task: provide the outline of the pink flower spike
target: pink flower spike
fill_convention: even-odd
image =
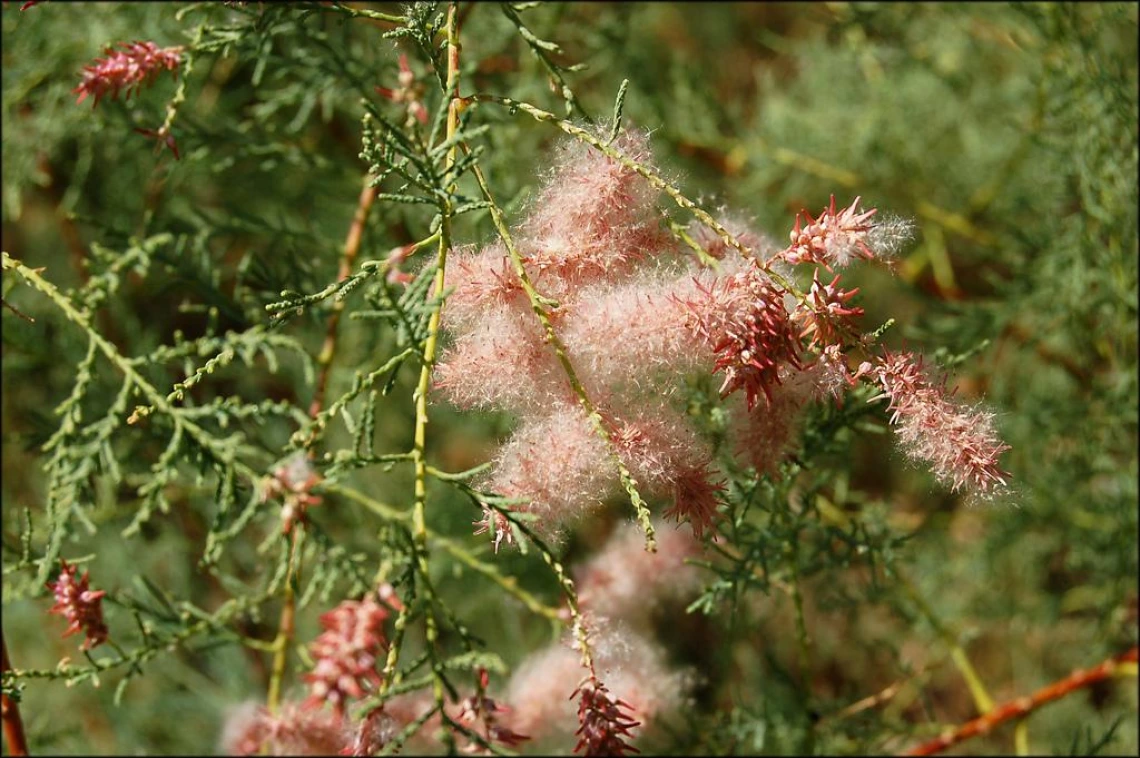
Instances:
[[[88,650],[101,644],[107,640],[109,633],[103,618],[101,600],[106,595],[105,591],[94,591],[89,588],[89,572],[85,572],[81,579],[76,578],[77,568],[61,559],[62,570],[55,582],[45,586],[53,591],[56,603],[48,613],[63,615],[70,624],[63,636],[67,637],[81,631],[86,635],[81,650]]]
[[[176,72],[181,62],[182,47],[160,48],[150,41],[139,41],[132,43],[119,43],[119,51],[108,45],[104,52],[105,57],[84,68],[82,81],[72,92],[79,95],[76,104],[82,103],[89,95],[94,96],[93,107],[98,105],[101,98],[109,92],[114,100],[123,90],[127,100],[145,84],[151,83],[162,69]]]
[[[1004,486],[1009,475],[998,466],[1001,454],[1010,448],[999,439],[993,425],[993,414],[967,409],[953,403],[945,389],[945,377],[937,384],[931,382],[922,367],[922,361],[909,353],[884,351],[874,366],[864,364],[857,373],[874,375],[885,392],[876,399],[889,398],[892,424],[909,456],[929,464],[934,474],[956,491],[967,487],[988,496]]]

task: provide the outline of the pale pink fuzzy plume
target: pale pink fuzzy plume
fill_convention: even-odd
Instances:
[[[444,327],[451,330],[465,330],[474,327],[484,316],[508,309],[524,310],[533,318],[527,298],[502,242],[497,241],[481,249],[463,248],[456,250],[449,258],[445,279],[445,286],[452,290],[447,299],[442,315]]]
[[[221,751],[226,755],[247,756],[266,754],[277,756],[298,755],[336,755],[350,743],[349,730],[342,716],[334,712],[308,709],[295,702],[282,703],[276,714],[270,714],[263,705],[250,701],[235,707],[226,716],[220,742]]]
[[[535,528],[545,535],[556,534],[561,526],[571,523],[598,506],[617,489],[618,474],[605,442],[596,431],[585,412],[576,404],[565,403],[552,406],[546,416],[525,418],[496,455],[493,472],[481,487],[507,497],[523,499],[528,502],[513,508],[539,516]]]
[[[773,387],[781,382],[780,368],[786,363],[799,368],[800,345],[785,304],[785,293],[754,263],[737,273],[714,279],[685,304],[689,311],[691,328],[707,342],[718,355],[713,371],[725,373],[720,391],[723,398],[742,388],[745,394],[747,407],[751,409],[761,394],[771,403]]]
[[[552,401],[570,396],[571,390],[556,356],[543,339],[542,327],[532,313],[525,311],[504,310],[484,315],[477,325],[469,331],[459,333],[452,344],[444,350],[435,373],[436,386],[444,398],[462,409],[502,409],[520,413],[533,412],[547,407]]]
[[[935,384],[922,367],[922,360],[907,352],[892,353],[885,350],[875,365],[863,363],[858,374],[871,374],[878,380],[890,402],[891,419],[903,448],[911,458],[927,463],[935,475],[955,491],[966,487],[986,497],[1004,487],[1009,474],[1000,468],[1000,455],[1010,447],[1001,442],[994,427],[992,414],[975,409],[971,410],[951,402],[945,387],[945,378]]]
[[[601,279],[611,279],[630,270],[647,257],[675,248],[672,239],[661,227],[654,210],[654,203],[658,193],[636,172],[594,148],[576,141],[567,141],[560,146],[554,169],[538,197],[520,235],[520,250],[541,291],[549,296],[560,297],[562,285],[576,286]],[[652,165],[648,134],[626,129],[612,144],[614,149],[643,165]]]
[[[666,517],[689,522],[694,535],[698,538],[715,522],[719,501],[716,496],[719,486],[711,481],[712,455],[708,444],[701,439],[682,414],[664,405],[655,403],[637,408],[638,415],[630,419],[610,415],[608,421],[610,434],[618,454],[636,481],[650,493],[673,497],[673,504]]]
[[[657,645],[625,626],[599,624],[590,638],[598,678],[606,684],[612,697],[629,703],[630,716],[641,724],[640,732],[676,712],[685,703],[692,685],[690,672],[671,670],[666,666],[664,653]],[[565,644],[555,643],[528,656],[516,670],[509,683],[507,699],[513,709],[503,718],[510,728],[538,739],[556,734],[568,735],[578,728],[577,706],[570,698],[588,673],[582,666],[580,654]]]
[[[859,258],[867,259],[884,258],[892,255],[913,236],[913,226],[908,222],[898,219],[892,219],[884,223],[877,223],[871,219],[878,212],[874,208],[864,211],[859,208],[860,198],[856,197],[849,207],[837,211],[833,195],[829,206],[814,218],[805,210],[797,214],[795,225],[790,234],[790,245],[781,255],[790,263],[819,263],[830,270],[834,267],[842,267]]]
[[[625,621],[641,628],[656,609],[670,600],[686,600],[692,596],[700,586],[699,568],[685,561],[697,557],[702,553],[700,542],[687,532],[658,522],[655,526],[657,537],[657,553],[644,551],[644,534],[636,524],[629,523],[619,526],[600,551],[574,572],[581,608],[596,615]]]
[[[601,285],[588,288],[576,299],[574,316],[564,320],[565,326],[561,334],[576,371],[587,388],[606,387],[613,391],[657,391],[676,384],[678,375],[698,371],[712,363],[715,354],[704,340],[688,328],[688,313],[677,301],[696,296],[694,277],[687,272],[681,275],[656,272],[609,286]]]

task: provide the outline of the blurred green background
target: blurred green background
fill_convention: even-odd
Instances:
[[[825,554],[804,578],[805,622],[814,649],[810,677],[798,679],[793,604],[785,595],[753,592],[729,614],[661,617],[659,633],[677,664],[702,670],[691,720],[657,735],[646,750],[709,753],[864,753],[906,747],[918,722],[960,723],[974,716],[973,703],[939,632],[914,603],[917,594],[962,644],[995,701],[1017,697],[1137,644],[1137,137],[1137,4],[549,3],[523,12],[533,33],[562,45],[561,61],[588,67],[565,75],[587,113],[605,119],[622,79],[629,78],[625,118],[647,130],[664,172],[709,209],[723,207],[781,239],[798,210],[853,199],[917,222],[918,242],[889,268],[854,268],[868,324],[897,319],[885,342],[929,353],[953,370],[961,400],[986,402],[1008,444],[1013,495],[981,507],[943,490],[895,450],[887,434],[853,434],[831,458],[839,507],[898,539],[890,549],[915,586]],[[3,249],[63,287],[78,286],[85,259],[167,230],[189,241],[159,252],[146,276],[125,276],[97,323],[126,355],[142,354],[182,333],[251,328],[281,289],[314,292],[332,280],[360,187],[360,98],[396,80],[396,46],[379,38],[386,27],[319,11],[299,20],[299,6],[43,3],[21,13],[13,1],[3,9]],[[113,705],[115,675],[98,686],[29,681],[21,703],[34,751],[52,753],[190,753],[215,750],[224,708],[265,694],[267,656],[222,641],[157,657]],[[21,558],[25,508],[37,521],[44,510],[43,444],[58,424],[51,410],[69,394],[86,341],[7,273],[3,296],[37,323],[3,313],[3,468],[4,634],[16,668],[48,668],[76,650]],[[97,585],[131,597],[141,574],[176,597],[214,608],[234,590],[196,567],[210,515],[191,488],[129,540],[120,535],[138,507],[126,493],[96,483],[63,555],[89,557]],[[203,54],[185,79],[187,98],[175,126],[183,160],[157,154],[132,128],[155,128],[178,85],[167,76],[128,103],[74,104],[80,70],[113,41],[142,39],[189,45],[203,25],[234,29],[231,55]],[[1135,677],[1076,693],[1028,719],[1029,744],[1036,753],[1135,754],[1139,747]],[[564,113],[541,65],[494,4],[464,5],[464,90],[504,94]],[[440,560],[440,587],[455,611],[511,666],[553,634],[476,577]],[[512,219],[533,193],[558,132],[546,125],[488,109],[485,169]],[[510,420],[434,406],[429,458],[450,472],[485,462]],[[236,364],[210,377],[195,400],[227,395],[308,403],[299,360],[284,358],[275,373]],[[367,572],[374,570],[376,523],[331,498],[312,515]],[[360,321],[344,325],[332,395],[348,390],[355,370],[392,351],[391,335]],[[385,205],[372,216],[361,258],[379,258],[422,232],[431,213]],[[382,408],[376,450],[406,449],[414,371],[404,370]],[[431,525],[487,553],[483,539],[468,536],[477,511],[453,490],[434,486]],[[506,572],[555,604],[557,589],[535,556],[503,551],[496,559]],[[355,472],[354,483],[381,500],[405,505],[412,487],[405,471]],[[589,553],[626,511],[618,508],[564,547],[568,564]],[[250,538],[230,545],[229,576],[252,578],[266,558]],[[280,417],[246,430],[264,450],[279,449],[295,426]],[[1011,727],[952,750],[956,754],[1013,753]],[[312,311],[286,328],[315,355],[325,326]],[[317,614],[342,596],[317,593],[303,611],[297,639],[312,639]],[[482,242],[493,233],[486,214],[471,214],[456,229],[460,243]],[[907,683],[888,704],[849,715],[842,708],[904,679]],[[245,634],[270,638],[277,614],[272,603],[243,622]],[[117,388],[104,366],[90,407],[104,414]],[[162,453],[153,439],[124,442],[142,462]],[[173,363],[150,375],[162,389],[186,375]],[[130,616],[111,605],[112,632],[134,634]],[[327,449],[351,439],[337,429]]]

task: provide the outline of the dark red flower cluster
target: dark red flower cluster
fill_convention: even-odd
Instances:
[[[76,578],[77,568],[61,559],[62,570],[55,582],[46,584],[48,589],[52,590],[56,603],[48,612],[65,616],[69,625],[64,638],[81,631],[86,635],[81,649],[88,650],[106,641],[109,633],[103,618],[101,602],[106,593],[102,590],[94,591],[89,588],[89,572],[85,572],[81,579]]]
[[[786,363],[796,368],[802,368],[799,358],[800,345],[791,325],[790,317],[784,303],[785,292],[770,280],[753,262],[748,268],[730,277],[718,280],[710,288],[701,290],[703,303],[687,303],[695,318],[694,330],[710,343],[717,356],[713,372],[723,371],[725,376],[720,392],[723,398],[740,389],[744,389],[748,410],[752,409],[761,392],[771,403],[773,385],[780,384],[780,366]]]
[[[98,105],[99,100],[109,93],[116,100],[120,92],[125,90],[127,99],[145,84],[152,82],[159,72],[165,70],[176,71],[181,62],[182,47],[160,48],[151,41],[139,41],[131,43],[119,43],[119,50],[109,45],[105,50],[105,57],[84,68],[82,82],[73,90],[73,94],[78,94],[77,105],[89,96],[94,96],[94,105]]]
[[[579,697],[579,708],[578,717],[580,726],[576,733],[580,738],[574,749],[575,753],[583,750],[585,756],[620,756],[630,752],[635,753],[641,752],[625,741],[631,736],[630,730],[640,725],[638,721],[633,721],[626,712],[632,707],[623,700],[614,700],[603,683],[592,673],[580,684],[570,698]]]

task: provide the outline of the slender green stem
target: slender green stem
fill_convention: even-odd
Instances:
[[[425,454],[428,417],[427,404],[431,378],[438,348],[447,258],[452,242],[451,224],[452,206],[451,193],[456,188],[452,185],[447,187],[441,205],[437,266],[433,284],[434,307],[429,317],[427,336],[424,344],[422,365],[415,393],[415,420],[412,455],[414,467],[414,501],[412,517],[412,535],[417,571],[425,593],[425,634],[427,647],[432,658],[433,680],[433,693],[437,708],[442,714],[445,704],[445,691],[441,661],[435,651],[440,636],[434,609],[434,593],[430,582],[428,533],[426,525],[427,467]],[[447,71],[446,90],[448,106],[445,140],[451,144],[444,161],[444,174],[450,173],[456,162],[458,146],[454,138],[458,128],[459,49],[457,1],[449,4],[446,26],[447,40]],[[454,751],[455,738],[451,730],[444,728],[442,737],[449,753]]]
[[[429,528],[425,530],[431,545],[440,547],[458,560],[497,584],[504,590],[516,598],[527,608],[536,614],[552,620],[561,621],[561,617],[557,609],[544,604],[535,596],[518,586],[516,578],[502,575],[496,564],[482,561],[456,541],[439,535]],[[351,488],[336,484],[326,483],[321,487],[324,492],[334,494],[356,503],[387,521],[406,522],[411,516],[410,512],[400,510],[393,506],[377,500]]]
[[[296,580],[295,572],[300,560],[300,551],[304,532],[302,523],[294,524],[290,539],[290,552],[286,569],[283,592],[283,606],[279,621],[277,635],[273,643],[273,660],[267,696],[267,709],[274,714],[279,707],[282,687],[288,656],[288,648],[292,641],[295,627],[295,597],[294,584]]]

